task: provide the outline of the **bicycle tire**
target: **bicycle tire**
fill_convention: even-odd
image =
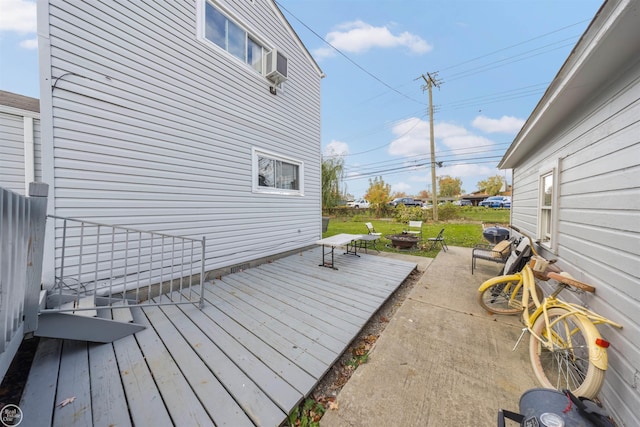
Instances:
[[[478,304],[489,312],[496,314],[510,315],[522,313],[522,308],[510,305],[511,300],[517,302],[521,302],[522,298],[522,286],[519,287],[517,293],[512,300],[512,294],[517,287],[518,283],[512,279],[505,279],[505,281],[497,283],[483,290],[478,292]],[[539,302],[543,297],[542,291],[536,282],[535,287]],[[535,306],[533,300],[530,296],[528,308],[531,309]]]
[[[572,312],[564,308],[555,307],[547,310],[549,322],[553,324],[554,344],[555,350],[551,351],[544,347],[540,341],[532,334],[530,338],[529,351],[532,367],[539,382],[544,387],[560,390],[568,389],[575,395],[591,399],[595,398],[602,387],[605,371],[595,366],[590,360],[590,351],[589,346],[595,346],[596,339],[600,337],[599,333],[591,321],[583,316],[576,314],[567,314]],[[533,324],[532,331],[536,335],[546,338],[546,324],[545,317],[541,314]],[[566,315],[561,321],[557,319]]]

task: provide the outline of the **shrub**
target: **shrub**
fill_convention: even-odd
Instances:
[[[428,210],[423,209],[419,207],[407,207],[403,205],[400,205],[394,208],[394,219],[399,222],[404,223],[411,221],[427,221]]]
[[[446,203],[446,204],[438,206],[438,220],[442,221],[446,221],[456,219],[461,217],[461,207],[454,205],[451,203]]]

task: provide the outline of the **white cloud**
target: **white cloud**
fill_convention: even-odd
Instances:
[[[392,193],[395,192],[406,192],[412,188],[409,184],[403,182],[399,182],[391,185],[392,189]]]
[[[441,142],[449,148],[453,150],[460,150],[460,155],[464,155],[464,149],[482,146],[492,145],[494,143],[490,139],[477,135],[471,133],[464,127],[449,123],[439,123],[434,126],[434,131],[436,139]]]
[[[21,41],[19,44],[20,47],[30,50],[33,50],[38,48],[38,40],[39,39],[35,38],[33,39],[29,39]]]
[[[483,116],[478,116],[473,120],[472,125],[486,133],[501,133],[514,134],[518,132],[524,124],[525,120],[510,116],[503,116],[499,119],[493,119]]]
[[[328,157],[344,156],[349,154],[349,148],[348,144],[340,141],[333,140],[328,144],[326,145],[323,151],[323,156]]]
[[[422,54],[431,50],[432,46],[420,37],[408,32],[403,32],[399,34],[393,34],[387,26],[375,27],[362,21],[358,20],[339,25],[336,30],[330,32],[325,36],[325,40],[340,51],[348,53],[360,53],[365,52],[373,48],[385,48],[406,47],[411,52],[415,54]],[[335,55],[335,50],[328,46],[314,50],[315,57],[320,58],[329,57]]]
[[[390,145],[388,150],[389,154],[408,157],[418,155],[425,155],[429,153],[429,142],[430,134],[428,122],[417,118],[410,118],[396,124],[391,130],[396,137]]]
[[[22,34],[33,33],[37,31],[37,8],[35,2],[23,0],[0,0],[0,9],[3,13],[0,13],[0,31],[14,31]]]
[[[483,165],[475,164],[460,164],[456,165],[446,166],[445,167],[438,169],[438,175],[448,175],[454,177],[461,177],[459,178],[469,177],[495,175],[495,168]]]

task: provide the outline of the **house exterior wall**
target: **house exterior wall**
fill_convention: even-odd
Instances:
[[[40,181],[42,176],[41,161],[40,132],[39,113],[4,105],[0,101],[0,186],[22,195],[27,195],[29,182]]]
[[[274,84],[214,44],[198,39],[198,9],[203,7],[199,1],[101,2],[39,0],[39,19],[42,111],[50,113],[43,121],[43,134],[51,132],[52,148],[44,151],[44,181],[54,183],[49,212],[57,215],[183,236],[207,238],[206,271],[311,245],[320,235],[321,217],[320,160],[320,70],[271,1],[223,0],[214,2],[271,48],[276,48],[288,57],[288,79],[274,96],[269,89]],[[269,194],[253,191],[252,151],[261,150],[303,162],[303,195]],[[52,275],[50,259],[44,271]]]
[[[558,258],[558,265],[578,279],[596,286],[596,295],[586,294],[575,298],[597,312],[623,325],[622,331],[609,326],[599,326],[600,333],[611,342],[609,354],[609,367],[600,397],[621,426],[640,425],[640,346],[640,214],[640,62],[637,62],[621,74],[609,79],[610,84],[566,120],[561,128],[556,129],[530,153],[528,158],[514,169],[514,188],[512,218],[513,224],[538,237],[540,233],[538,226],[539,185],[540,175],[553,167],[557,168],[556,250],[549,249],[542,255],[548,258]],[[566,299],[573,298],[568,291],[561,296]]]

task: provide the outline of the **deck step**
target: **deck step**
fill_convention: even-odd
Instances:
[[[58,312],[41,312],[39,315],[38,327],[34,333],[34,335],[42,337],[66,339],[105,343],[112,342],[116,340],[135,333],[144,329],[142,325],[99,317],[89,317],[81,315]]]

